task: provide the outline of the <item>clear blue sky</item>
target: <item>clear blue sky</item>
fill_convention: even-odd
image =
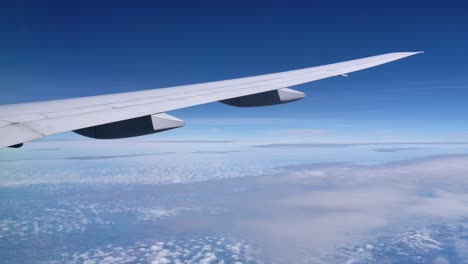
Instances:
[[[323,64],[396,51],[423,51],[427,53],[384,66],[352,74],[347,78],[334,78],[296,87],[309,95],[306,99],[292,104],[263,108],[238,109],[217,103],[171,112],[188,122],[185,128],[160,134],[165,137],[276,138],[317,141],[416,140],[427,141],[450,140],[468,140],[468,62],[468,7],[461,1],[385,1],[300,1],[265,2],[242,1],[102,1],[25,1],[4,2],[0,6],[0,104],[63,98],[137,90],[255,75]]]

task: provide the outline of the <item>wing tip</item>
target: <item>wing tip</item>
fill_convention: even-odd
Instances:
[[[409,55],[407,56],[410,56],[424,53],[424,51],[418,51],[414,52],[403,52],[407,54]]]
[[[424,53],[424,51],[417,51],[415,52],[395,52],[390,54],[394,56],[395,56],[400,59],[415,55]]]

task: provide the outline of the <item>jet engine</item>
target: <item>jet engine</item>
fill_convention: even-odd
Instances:
[[[281,89],[249,95],[219,101],[225,104],[238,107],[254,107],[267,106],[287,103],[299,100],[305,97],[305,94],[301,92],[287,88],[283,88]]]
[[[98,139],[112,139],[132,137],[146,135],[160,132],[184,126],[185,122],[184,121],[170,115],[162,113],[130,119],[91,127],[75,130],[74,132],[83,136]]]

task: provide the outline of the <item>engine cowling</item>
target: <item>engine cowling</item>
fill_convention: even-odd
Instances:
[[[184,121],[170,115],[163,113],[152,115],[121,121],[100,125],[76,130],[74,132],[83,136],[98,139],[110,139],[125,138],[146,135],[177,128],[185,125]]]
[[[238,107],[254,107],[267,106],[287,103],[296,101],[301,99],[305,97],[305,94],[301,92],[287,88],[284,88],[276,90],[270,91],[244,96],[229,99],[220,101],[225,104]]]

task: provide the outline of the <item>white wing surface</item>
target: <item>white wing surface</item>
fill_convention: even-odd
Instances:
[[[262,99],[270,95],[269,91],[274,91],[280,103],[302,98],[304,96],[294,97],[298,92],[286,88],[305,83],[362,70],[414,55],[421,52],[398,52],[369,57],[355,60],[302,69],[243,78],[181,86],[115,94],[48,101],[16,104],[0,106],[0,148],[17,145],[29,141],[50,135],[70,131],[74,131],[87,136],[98,138],[116,138],[121,136],[107,133],[102,136],[98,136],[99,131],[105,131],[138,127],[142,132],[147,121],[153,125],[155,133],[161,131],[181,126],[183,122],[164,113],[173,110],[218,101],[237,106],[255,106],[255,101],[268,100],[263,103],[259,101],[257,106],[272,104],[270,99]],[[155,122],[162,124],[178,122],[172,127],[159,127]],[[148,133],[131,133],[126,136],[134,136]],[[284,99],[293,95],[292,100]]]

